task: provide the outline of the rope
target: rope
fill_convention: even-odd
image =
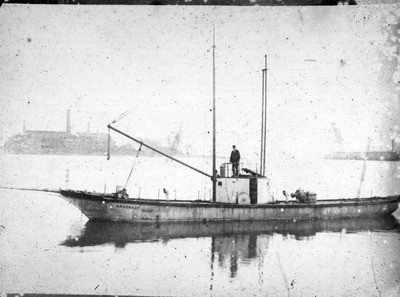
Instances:
[[[206,145],[206,141],[207,133],[205,132],[203,132],[203,147],[201,165],[202,163],[202,170],[207,165],[206,154],[205,155]],[[206,200],[206,192],[207,188],[206,184],[208,184],[208,180],[206,181],[204,176],[203,175],[201,182],[201,190],[203,193],[203,200]],[[207,116],[204,116],[204,131],[207,131]]]
[[[135,160],[131,169],[125,185],[124,188],[125,190],[126,188],[126,187],[130,178],[134,168],[136,164],[136,162],[137,160],[142,147],[143,143],[141,143],[138,151],[137,152],[135,159]]]
[[[107,160],[109,160],[111,156],[111,141],[110,128],[108,128],[108,138],[107,143],[108,141],[107,146]]]

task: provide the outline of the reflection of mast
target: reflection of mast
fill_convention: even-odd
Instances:
[[[210,287],[210,291],[212,291],[213,287],[214,270],[213,268],[214,264],[215,244],[215,237],[212,237],[211,240],[211,261],[210,266],[211,274]]]
[[[236,277],[238,268],[238,258],[237,251],[234,251],[236,252],[232,254],[230,258],[230,277],[232,278]]]
[[[257,249],[256,251],[257,243],[257,234],[251,234],[249,235],[248,250],[248,256],[246,256],[250,259],[258,257],[257,256]]]

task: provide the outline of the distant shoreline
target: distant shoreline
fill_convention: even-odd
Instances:
[[[1,154],[22,155],[48,156],[92,156],[107,157],[107,153],[97,153],[99,154],[94,153],[82,154],[60,153],[61,152],[53,153],[33,153],[26,152],[20,153],[14,152],[0,151]],[[178,157],[187,158],[210,158],[211,160],[212,156],[210,155],[190,155],[179,154],[175,155],[171,156],[173,157],[180,158]],[[125,157],[135,156],[137,152],[135,152],[131,154],[125,154],[111,153],[111,157],[118,157],[127,156]],[[164,158],[168,158],[157,154],[140,154],[140,157],[149,157]],[[217,159],[223,159],[228,157],[219,156],[216,156]]]

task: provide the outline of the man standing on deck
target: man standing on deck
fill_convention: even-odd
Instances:
[[[230,163],[232,163],[232,166],[233,176],[238,176],[238,170],[240,158],[240,154],[238,150],[236,150],[236,146],[234,145],[233,144],[233,149],[231,153],[230,159]]]

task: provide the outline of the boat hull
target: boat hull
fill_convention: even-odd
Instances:
[[[400,195],[381,198],[377,197],[360,199],[320,200],[316,203],[279,202],[253,205],[243,205],[198,201],[176,201],[141,199],[119,199],[110,194],[93,193],[81,191],[61,190],[61,194],[91,220],[133,222],[160,222],[223,221],[258,221],[283,220],[360,218],[365,217],[381,217],[391,215],[398,207]]]

